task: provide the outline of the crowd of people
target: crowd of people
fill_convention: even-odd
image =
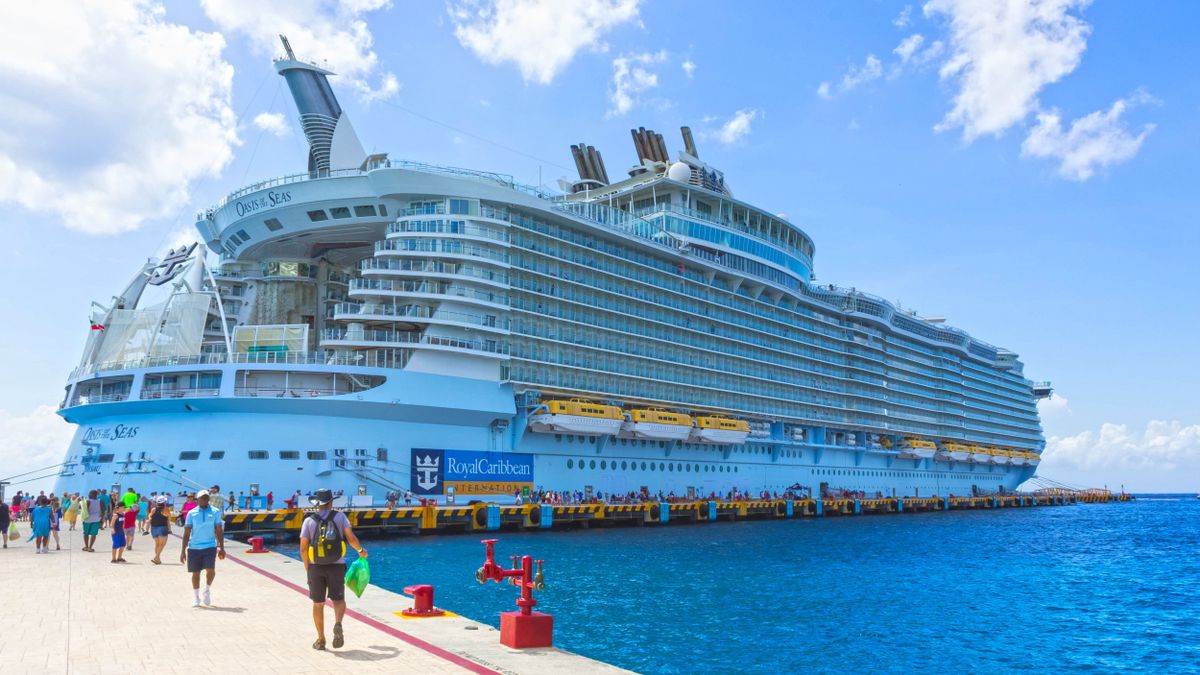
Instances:
[[[127,562],[126,556],[139,536],[150,536],[154,542],[151,563],[159,565],[174,524],[182,527],[180,561],[190,574],[193,593],[192,607],[211,606],[217,561],[225,559],[223,522],[225,510],[239,504],[231,490],[226,500],[216,484],[209,489],[174,494],[152,492],[145,496],[131,487],[122,492],[98,489],[82,493],[28,495],[20,491],[10,500],[0,499],[0,539],[7,550],[10,540],[20,540],[22,524],[27,522],[36,555],[49,553],[51,539],[57,552],[62,550],[59,535],[64,520],[72,531],[81,523],[83,552],[93,552],[102,529],[111,535],[110,563],[119,565]],[[333,648],[343,647],[345,635],[342,623],[346,609],[345,586],[347,543],[363,559],[368,554],[354,533],[346,515],[332,509],[333,503],[342,493],[323,488],[309,495],[308,504],[316,510],[305,518],[300,534],[300,556],[305,568],[317,638],[312,647],[318,650],[326,649],[325,602],[331,600],[334,608]],[[300,508],[301,491],[297,489],[284,503],[288,509]],[[273,505],[273,495],[268,491],[265,503]],[[254,504],[246,499],[243,508],[254,509]]]

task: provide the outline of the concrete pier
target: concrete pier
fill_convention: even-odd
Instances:
[[[4,572],[4,626],[0,634],[0,672],[10,675],[30,673],[113,674],[277,673],[290,675],[338,673],[623,673],[628,671],[558,649],[512,650],[499,644],[499,630],[459,616],[407,620],[396,614],[413,604],[409,598],[371,585],[360,599],[347,591],[346,644],[341,650],[315,651],[310,646],[315,638],[302,563],[278,553],[250,554],[248,546],[226,539],[227,559],[218,562],[212,607],[192,608],[190,577],[179,561],[180,539],[171,537],[161,565],[152,565],[153,539],[139,534],[125,564],[110,564],[109,532],[101,531],[94,553],[83,552],[81,531],[61,531],[62,550],[35,555],[32,542],[9,542],[9,549],[0,551],[0,567]],[[332,640],[332,607],[327,610],[327,639]],[[29,534],[28,522],[20,524],[23,537]]]

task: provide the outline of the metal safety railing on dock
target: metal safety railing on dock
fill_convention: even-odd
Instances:
[[[466,506],[419,506],[354,509],[344,511],[355,529],[363,532],[432,533],[481,532],[504,530],[542,530],[615,525],[656,525],[728,521],[909,513],[1073,505],[1086,500],[1079,494],[1017,494],[982,496],[913,497],[866,499],[795,499],[728,501],[651,502],[632,504],[608,504],[556,505],[544,504],[506,505],[479,503]],[[269,533],[290,537],[296,535],[309,511],[294,509],[268,512],[241,512],[225,514],[225,532],[235,536]]]

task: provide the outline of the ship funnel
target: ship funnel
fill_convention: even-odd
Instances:
[[[685,148],[685,152],[693,158],[699,159],[698,153],[696,149],[691,129],[687,126],[680,127]]]
[[[274,61],[277,72],[285,78],[299,113],[301,127],[309,144],[308,170],[315,173],[344,168],[362,168],[367,156],[349,120],[343,112],[330,86],[328,79],[332,72],[297,59],[287,38],[280,35],[286,56]]]
[[[640,165],[647,161],[668,163],[668,155],[663,136],[643,127],[636,129],[630,129]]]
[[[585,189],[595,189],[608,184],[609,180],[601,155],[594,147],[583,143],[570,146],[580,180],[573,185],[573,192],[579,192]]]

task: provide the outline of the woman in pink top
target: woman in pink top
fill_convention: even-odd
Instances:
[[[178,519],[178,524],[182,526],[186,519],[187,513],[198,506],[196,499],[195,494],[191,492],[187,497]]]

